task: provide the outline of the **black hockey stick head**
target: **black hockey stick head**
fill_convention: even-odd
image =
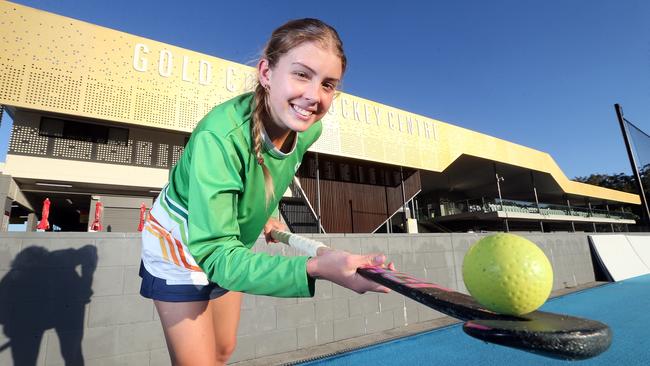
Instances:
[[[608,349],[612,340],[612,332],[608,326],[598,321],[558,314],[539,311],[519,316],[522,320],[482,319],[467,321],[463,326],[464,332],[471,336],[484,341],[527,351],[554,358],[569,360],[581,360],[597,356]]]

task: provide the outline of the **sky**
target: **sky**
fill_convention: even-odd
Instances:
[[[335,27],[343,40],[349,65],[341,87],[344,92],[533,148],[550,154],[569,178],[597,173],[632,173],[614,109],[615,102],[622,105],[626,118],[650,133],[650,1],[632,0],[458,1],[338,1],[256,1],[167,1],[16,0],[14,2],[229,60],[253,65],[273,29],[290,19],[305,17],[320,18]],[[6,113],[0,129],[0,161],[4,160],[9,123]]]

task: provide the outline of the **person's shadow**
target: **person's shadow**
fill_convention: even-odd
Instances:
[[[85,307],[90,301],[93,276],[97,263],[97,250],[95,246],[87,245],[78,249],[65,249],[49,252],[46,248],[35,246],[29,247],[21,251],[12,262],[10,271],[0,280],[0,322],[3,326],[3,331],[10,341],[0,346],[0,353],[10,348],[15,366],[36,365],[43,334],[47,329],[54,329],[58,335],[61,353],[66,366],[84,364],[81,342],[83,338]]]

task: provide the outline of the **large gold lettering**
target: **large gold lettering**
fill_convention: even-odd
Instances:
[[[346,119],[350,118],[349,117],[349,112],[347,108],[349,106],[349,102],[347,98],[341,98],[341,109],[342,117]]]
[[[412,135],[413,133],[413,119],[411,116],[407,116],[406,119],[406,128],[408,133]]]
[[[211,81],[212,73],[212,66],[209,62],[204,60],[200,60],[199,63],[199,83],[203,85],[209,85]]]
[[[358,101],[353,101],[353,105],[354,119],[357,121],[361,121],[360,113],[359,109],[359,105]]]
[[[135,45],[133,59],[133,66],[136,71],[145,72],[147,71],[148,62],[146,58],[142,57],[141,54],[149,54],[149,48],[144,44],[139,43]]]
[[[393,111],[389,111],[388,114],[388,124],[390,129],[394,130],[395,128],[393,121],[395,117],[395,113]]]
[[[429,124],[425,122],[424,127],[425,136],[428,140],[429,139],[431,138],[431,134],[429,128]]]
[[[159,66],[158,70],[160,75],[164,77],[168,77],[171,76],[173,65],[173,58],[171,52],[164,49],[160,51],[159,60]]]
[[[182,80],[184,81],[191,82],[191,80],[187,74],[189,61],[189,57],[187,56],[183,56],[182,75]]]
[[[226,71],[226,89],[231,92],[235,92],[236,88],[234,83],[235,77],[235,69],[232,67],[228,67]]]
[[[374,110],[376,118],[376,123],[378,127],[380,124],[380,119],[381,109],[379,108],[380,107],[374,106]]]
[[[368,104],[364,103],[364,109],[365,121],[368,125],[369,124],[371,123],[372,111]]]

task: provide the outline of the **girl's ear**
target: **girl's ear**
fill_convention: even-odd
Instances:
[[[261,86],[265,88],[268,88],[270,84],[272,71],[270,67],[268,59],[262,58],[258,63],[257,67],[258,73],[258,80]]]

